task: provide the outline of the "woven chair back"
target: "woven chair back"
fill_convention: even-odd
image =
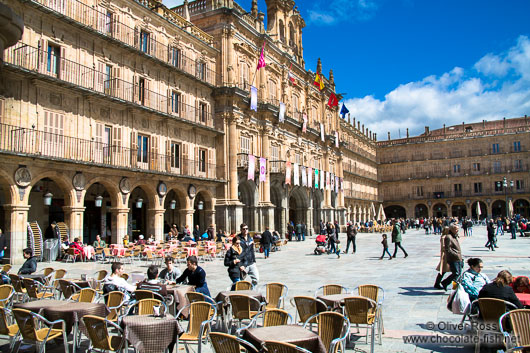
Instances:
[[[268,283],[266,286],[266,294],[267,308],[279,308],[280,304],[280,299],[283,293],[284,289],[284,285],[281,283]]]
[[[286,310],[276,309],[268,309],[264,314],[264,327],[287,325],[289,317],[289,315]]]

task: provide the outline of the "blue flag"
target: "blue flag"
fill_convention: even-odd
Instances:
[[[340,114],[341,114],[343,119],[345,119],[345,115],[350,112],[349,111],[346,107],[344,103],[343,104],[343,105],[341,109]]]

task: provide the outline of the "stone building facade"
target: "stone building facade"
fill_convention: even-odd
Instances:
[[[378,142],[378,176],[381,182],[380,191],[387,217],[437,217],[448,216],[480,218],[520,214],[526,218],[530,217],[530,182],[529,173],[530,119],[526,117],[451,126],[431,131],[426,127],[425,133],[419,136]]]
[[[266,226],[284,233],[288,221],[305,222],[310,232],[318,227],[319,220],[345,222],[347,218],[368,219],[374,203],[378,203],[377,186],[373,173],[376,163],[375,136],[361,126],[348,124],[338,116],[338,107],[327,107],[328,97],[335,89],[332,71],[324,78],[320,61],[317,69],[325,85],[323,91],[314,86],[315,74],[305,68],[302,41],[303,20],[292,1],[280,0],[267,1],[268,24],[253,0],[249,14],[234,1],[197,0],[171,10],[156,0],[62,0],[9,0],[5,3],[24,20],[24,34],[18,43],[5,50],[1,81],[6,84],[0,95],[0,224],[10,243],[6,261],[21,262],[21,250],[27,245],[27,222],[37,221],[45,234],[54,222],[66,222],[71,240],[78,237],[88,244],[100,233],[111,243],[120,242],[127,233],[134,240],[141,234],[163,238],[169,223],[180,227],[198,225],[202,231],[211,224],[227,231],[237,230],[240,223],[247,222],[253,231],[262,231]],[[255,158],[257,167],[261,157],[266,160],[265,179],[260,182],[257,170],[249,180],[249,161]],[[258,89],[257,111],[249,109],[251,84]],[[255,68],[264,42],[267,66],[256,72]],[[324,188],[314,185],[317,169],[326,176]],[[279,122],[280,102],[286,105],[285,121]],[[306,179],[300,178],[297,186],[294,177],[303,172]],[[294,180],[289,185],[287,174]]]

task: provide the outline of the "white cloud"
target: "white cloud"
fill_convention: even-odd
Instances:
[[[309,22],[316,25],[330,25],[344,21],[366,21],[372,18],[375,14],[379,6],[376,0],[331,0],[325,1],[321,0],[316,2],[308,13]]]
[[[451,125],[475,122],[522,116],[530,113],[530,38],[521,35],[513,47],[501,54],[487,54],[468,70],[457,67],[441,76],[429,76],[420,81],[403,84],[387,94],[383,100],[368,96],[346,100],[346,104],[351,114],[377,134],[379,140],[386,138],[389,130],[392,138],[398,138],[398,132],[403,138],[408,127],[411,136],[423,133],[425,125],[435,130],[444,124]]]

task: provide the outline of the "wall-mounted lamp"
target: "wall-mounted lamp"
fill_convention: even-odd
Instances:
[[[136,208],[142,208],[143,203],[143,199],[142,198],[138,198],[136,201]]]
[[[174,210],[176,207],[176,200],[172,200],[171,202],[170,200],[170,209]]]

